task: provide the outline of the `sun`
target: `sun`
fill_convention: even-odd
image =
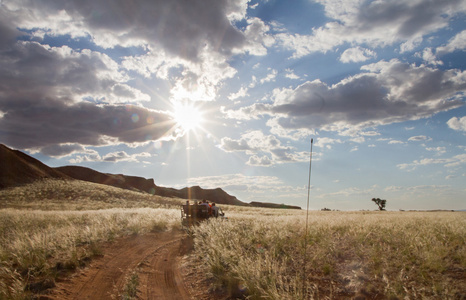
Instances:
[[[177,125],[186,132],[192,131],[200,127],[203,121],[203,113],[197,108],[192,105],[186,104],[176,104],[174,107],[174,119]]]

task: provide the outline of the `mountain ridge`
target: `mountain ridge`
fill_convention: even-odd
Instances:
[[[0,143],[0,160],[1,164],[0,171],[0,189],[8,187],[31,183],[38,179],[47,178],[51,178],[72,179],[64,174],[63,174],[44,164],[38,160],[18,150],[13,150]]]
[[[154,183],[154,179],[147,179],[142,177],[119,174],[102,173],[87,167],[77,166],[65,166],[54,168],[64,174],[75,179],[114,186],[125,189],[139,191],[166,197],[175,197],[185,199],[190,199],[207,200],[221,204],[237,205],[242,206],[247,206],[248,204],[239,200],[234,196],[230,195],[220,188],[212,189],[204,189],[198,186],[188,187],[180,189],[169,188],[158,186]]]
[[[157,186],[152,178],[148,179],[142,177],[119,174],[101,173],[91,168],[80,166],[65,166],[52,168],[48,166],[36,159],[18,150],[11,149],[4,145],[0,144],[0,189],[27,184],[41,179],[52,178],[67,180],[79,180],[113,186],[119,188],[147,193],[165,197],[175,197],[185,199],[207,200],[214,203],[242,206],[301,209],[301,207],[259,202],[246,203],[229,194],[220,188],[210,189],[205,189],[198,186],[187,187],[179,189]]]

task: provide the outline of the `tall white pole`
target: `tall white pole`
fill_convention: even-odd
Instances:
[[[309,168],[308,185],[307,207],[306,212],[306,223],[304,239],[303,262],[303,285],[302,289],[303,295],[303,299],[306,299],[306,274],[307,252],[307,247],[308,225],[309,213],[310,191],[311,174],[312,160],[312,155],[313,139],[311,138],[310,160]]]

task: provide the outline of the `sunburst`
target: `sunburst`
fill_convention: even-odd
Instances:
[[[186,132],[194,131],[201,126],[204,120],[202,111],[190,104],[179,103],[174,105],[174,119],[179,128]]]

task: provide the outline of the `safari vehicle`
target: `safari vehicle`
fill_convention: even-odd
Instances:
[[[202,222],[210,218],[220,218],[224,219],[225,215],[221,208],[218,207],[217,214],[216,216],[214,211],[207,205],[195,203],[191,205],[187,203],[182,206],[181,211],[182,227],[188,228],[194,225],[198,225]]]

